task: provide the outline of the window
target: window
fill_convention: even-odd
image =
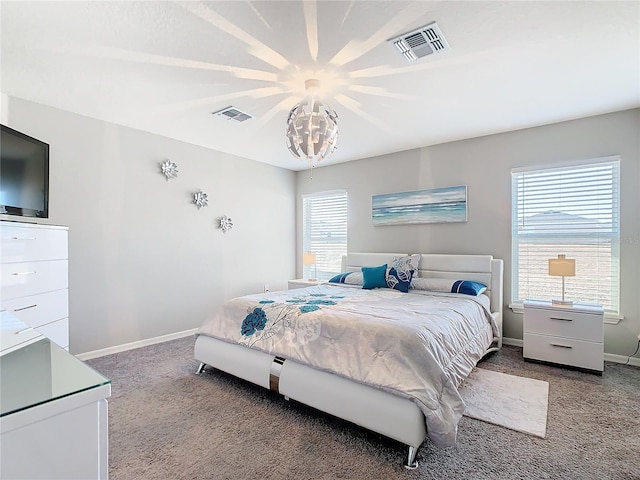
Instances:
[[[303,251],[316,253],[316,265],[304,266],[304,278],[316,278],[320,280],[327,280],[336,274],[340,273],[342,257],[347,253],[347,191],[333,191],[303,196]]]
[[[548,276],[548,260],[562,254],[575,259],[575,276],[565,279],[565,296],[569,300],[601,303],[607,311],[619,313],[619,156],[597,159],[577,164],[561,165],[548,168],[512,170],[512,300],[519,301],[526,299],[547,299],[560,298],[562,294],[561,278]]]

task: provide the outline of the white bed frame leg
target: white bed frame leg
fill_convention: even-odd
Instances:
[[[206,365],[205,363],[200,363],[199,367],[197,368],[196,375],[198,375],[202,373],[203,372]]]
[[[417,454],[418,448],[416,447],[409,446],[408,457],[407,463],[405,466],[406,469],[408,469],[412,470],[417,468],[418,467],[418,463],[415,459]]]

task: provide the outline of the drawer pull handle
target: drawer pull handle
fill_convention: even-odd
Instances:
[[[31,305],[19,308],[14,309],[14,312],[17,312],[25,310],[32,308],[37,307],[37,304],[32,304],[34,305]]]
[[[565,321],[569,322],[574,321],[571,319],[555,317],[550,317],[550,321],[551,320]]]
[[[553,344],[552,342],[551,346],[556,347],[568,349],[572,349],[573,348],[572,346],[557,344]]]
[[[34,329],[33,327],[29,327],[27,328],[26,328],[16,332],[15,334],[18,335],[28,332],[33,331]]]
[[[36,274],[36,271],[30,271],[28,272],[16,272],[12,273],[12,275],[17,276],[23,275],[27,275]]]
[[[22,237],[15,236],[11,237],[11,240],[36,240],[36,237]]]

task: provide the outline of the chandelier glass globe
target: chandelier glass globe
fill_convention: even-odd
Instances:
[[[338,116],[332,108],[320,99],[317,93],[320,81],[313,79],[305,81],[307,94],[304,99],[293,107],[288,115],[286,137],[287,146],[292,155],[298,158],[302,158],[312,163],[323,160],[331,155],[337,147],[338,133]]]

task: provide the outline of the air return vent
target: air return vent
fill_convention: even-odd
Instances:
[[[218,111],[212,113],[214,115],[228,120],[232,120],[236,122],[243,122],[254,117],[247,113],[241,111],[233,106],[230,106]]]
[[[392,39],[388,41],[397,48],[407,61],[413,62],[423,57],[449,49],[449,46],[436,22],[433,22],[414,31],[409,32]]]

